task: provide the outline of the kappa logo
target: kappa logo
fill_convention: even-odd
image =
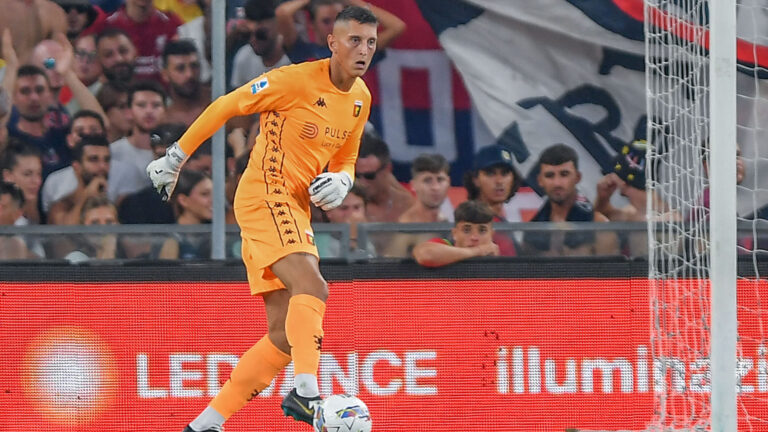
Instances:
[[[300,134],[301,138],[310,140],[315,138],[318,136],[319,130],[318,126],[316,124],[306,121],[302,126]]]
[[[262,90],[263,90],[269,86],[268,80],[267,78],[263,78],[263,79],[256,82],[251,85],[251,90],[252,94],[256,94]]]
[[[319,107],[327,107],[325,100],[321,97],[313,104]]]
[[[360,100],[355,100],[354,105],[353,112],[353,116],[355,117],[359,117],[363,104],[364,103]]]

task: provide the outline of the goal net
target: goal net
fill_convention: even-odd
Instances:
[[[738,258],[737,301],[736,316],[738,331],[734,371],[737,400],[733,414],[738,417],[738,431],[768,431],[768,367],[764,326],[768,315],[765,257],[768,241],[765,206],[768,202],[768,78],[768,0],[741,0],[736,3],[737,39],[733,44],[738,62],[736,81],[736,139],[732,142],[716,142],[711,132],[725,119],[718,105],[710,106],[712,85],[718,77],[710,75],[710,25],[721,4],[705,0],[645,0],[646,68],[648,108],[648,169],[649,271],[654,319],[651,332],[654,360],[655,415],[650,430],[718,430],[712,424],[713,404],[711,358],[724,348],[710,335],[728,323],[712,320],[712,299],[710,291],[713,273],[726,264],[714,251],[716,247],[734,247]],[[723,151],[734,154],[737,180],[727,187],[737,197],[733,215],[739,227],[735,242],[729,245],[718,244],[717,226],[710,231],[711,210],[723,204],[715,194],[710,195],[712,168],[722,162]]]

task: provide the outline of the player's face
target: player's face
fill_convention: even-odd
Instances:
[[[105,76],[108,80],[113,81],[128,82],[132,79],[134,64],[136,57],[136,50],[129,38],[124,35],[116,35],[118,36],[104,38],[100,40],[97,48],[97,57],[102,68]]]
[[[88,210],[85,214],[83,220],[83,225],[110,225],[117,224],[118,220],[115,208],[111,206],[104,206],[102,207],[96,207]]]
[[[576,185],[580,182],[581,176],[572,160],[568,162],[558,165],[541,164],[540,172],[537,178],[539,184],[545,192],[550,201],[556,204],[561,204],[576,197]]]
[[[499,165],[479,170],[477,175],[473,180],[479,191],[479,199],[489,205],[493,205],[505,202],[508,198],[511,192],[515,178],[514,173],[508,166]]]
[[[38,121],[42,119],[52,101],[51,92],[45,77],[38,75],[26,76],[17,78],[16,89],[14,96],[14,104],[17,108],[21,117],[29,121]]]
[[[361,222],[365,220],[365,204],[363,198],[350,192],[344,199],[341,205],[336,208],[326,212],[328,219],[331,223],[340,223]]]
[[[210,221],[212,218],[212,181],[208,177],[199,182],[193,187],[188,196],[179,195],[179,203],[183,209],[182,211],[191,215],[204,222]]]
[[[163,76],[168,82],[175,93],[182,98],[193,99],[198,96],[200,88],[200,62],[196,53],[184,55],[172,55],[168,56],[166,66],[163,72]]]
[[[455,227],[452,230],[452,235],[455,242],[455,246],[460,247],[471,247],[488,244],[492,242],[493,229],[491,223],[480,224],[463,221],[457,223]]]
[[[446,196],[450,183],[448,175],[444,172],[434,173],[426,171],[417,174],[411,181],[412,188],[416,195],[417,199],[421,202],[424,207],[432,209],[440,207]]]
[[[350,19],[350,21],[340,21],[336,23],[333,33],[328,38],[329,46],[334,56],[337,56],[342,69],[346,75],[354,77],[362,76],[367,70],[370,64],[372,58],[376,50],[377,38],[377,26],[373,24],[362,24]]]
[[[42,183],[42,168],[40,158],[35,156],[18,156],[16,164],[12,169],[4,171],[4,180],[15,184],[21,189],[24,194],[25,200],[36,200],[40,188]]]
[[[142,133],[148,133],[158,125],[162,120],[165,114],[165,106],[161,95],[153,91],[139,91],[134,93],[131,105],[131,114],[133,118],[135,127],[139,129]]]

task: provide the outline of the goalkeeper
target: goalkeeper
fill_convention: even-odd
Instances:
[[[172,195],[181,165],[197,147],[234,116],[260,113],[260,131],[235,196],[234,209],[242,239],[242,258],[245,263],[251,294],[263,296],[269,332],[244,354],[219,393],[202,413],[187,426],[186,432],[219,431],[223,423],[270,383],[280,371],[293,359],[295,376],[294,387],[281,404],[285,415],[311,424],[315,406],[320,400],[317,376],[323,333],[322,325],[328,288],[319,271],[318,255],[310,222],[310,201],[325,211],[339,206],[351,187],[360,140],[370,111],[371,96],[361,77],[366,72],[376,48],[378,19],[367,8],[349,7],[338,14],[328,41],[332,56],[328,59],[288,66],[270,71],[211,103],[181,138],[168,149],[166,156],[150,163],[146,169],[155,187],[167,199]]]

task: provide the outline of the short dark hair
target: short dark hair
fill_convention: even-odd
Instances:
[[[352,188],[350,189],[349,193],[361,197],[365,205],[366,204],[367,205],[369,200],[369,196],[366,188],[360,184],[353,184]]]
[[[45,78],[47,84],[50,85],[46,72],[41,68],[35,65],[27,64],[19,67],[16,74],[17,78],[34,76],[39,75]]]
[[[166,42],[162,55],[163,68],[168,66],[168,57],[175,55],[183,55],[198,54],[197,49],[192,39],[179,39]]]
[[[41,159],[42,155],[38,147],[16,137],[9,137],[7,147],[5,151],[5,156],[3,159],[2,169],[11,171],[18,163],[20,157],[25,157],[32,156]]]
[[[189,169],[181,171],[174,194],[177,197],[182,194],[188,196],[197,184],[210,177],[208,175],[200,171]]]
[[[84,118],[93,118],[97,120],[103,130],[107,130],[106,129],[103,117],[98,113],[94,111],[86,109],[81,109],[73,115],[69,125],[69,132],[71,132],[72,126],[77,119]]]
[[[86,135],[82,136],[80,140],[76,143],[72,151],[73,160],[80,162],[82,162],[82,159],[85,146],[97,146],[109,148],[110,144],[105,135],[100,135],[96,134],[94,135]]]
[[[110,81],[104,83],[96,95],[97,100],[105,112],[119,105],[120,103],[120,96],[124,94],[127,96],[129,93],[128,87],[115,81]]]
[[[574,163],[574,167],[578,170],[578,155],[574,149],[562,143],[558,143],[544,149],[540,155],[537,165],[540,168],[542,164],[553,165],[560,165],[571,161]]]
[[[275,18],[276,0],[247,0],[244,5],[244,10],[245,18],[252,21],[261,21],[267,19]]]
[[[144,81],[139,81],[133,84],[129,90],[128,97],[128,104],[132,106],[134,95],[138,92],[144,91],[153,92],[161,96],[164,105],[165,105],[166,93],[162,85],[155,81],[143,80]]]
[[[361,24],[371,24],[378,25],[378,20],[371,10],[367,8],[356,6],[346,6],[337,16],[335,22],[344,21],[355,21]]]
[[[414,177],[418,174],[424,172],[429,172],[435,174],[443,172],[447,174],[450,172],[450,166],[446,159],[441,154],[422,154],[415,158],[412,164],[411,171],[412,177]]]
[[[116,27],[106,27],[96,35],[95,40],[95,44],[97,48],[101,40],[107,38],[113,38],[121,35],[126,37],[131,43],[133,46],[133,41],[126,31],[120,28]]]
[[[468,200],[458,205],[454,211],[454,219],[455,225],[464,222],[479,224],[484,224],[491,223],[495,215],[489,205],[483,202],[472,200]]]
[[[365,133],[362,137],[358,157],[363,158],[372,155],[376,156],[380,160],[382,167],[388,165],[391,161],[390,151],[387,144],[381,139],[370,133]]]
[[[12,200],[16,202],[19,208],[23,207],[25,202],[24,196],[22,191],[16,184],[4,181],[0,181],[0,196],[5,195],[10,195]]]

